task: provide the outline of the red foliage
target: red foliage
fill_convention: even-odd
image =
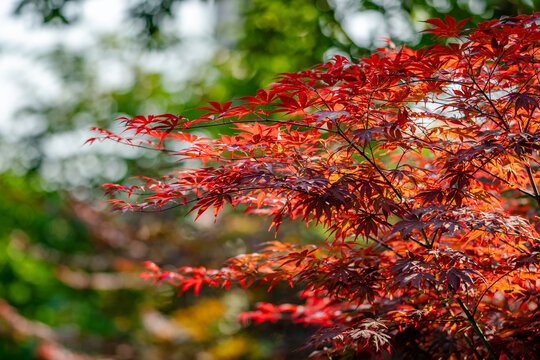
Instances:
[[[163,150],[181,159],[200,159],[204,167],[190,169],[183,167],[159,180],[145,179],[137,186],[105,185],[109,193],[124,192],[144,200],[129,203],[116,199],[110,200],[116,209],[139,210],[184,205],[199,215],[210,208],[216,215],[225,204],[242,205],[245,213],[269,215],[276,231],[284,219],[302,219],[307,224],[321,224],[329,231],[328,243],[303,246],[278,242],[268,243],[262,252],[233,257],[219,270],[185,267],[166,273],[150,262],[145,276],[199,292],[200,286],[248,286],[285,282],[302,288],[303,305],[263,303],[241,317],[244,322],[286,319],[320,327],[307,344],[315,347],[314,357],[346,355],[361,357],[388,352],[399,358],[455,358],[529,359],[540,341],[539,286],[540,247],[538,230],[540,125],[538,104],[540,61],[540,18],[539,14],[483,22],[475,29],[461,31],[453,18],[427,21],[436,27],[427,31],[448,42],[414,51],[405,47],[398,50],[383,49],[356,64],[339,55],[329,62],[301,72],[281,75],[275,83],[251,96],[223,104],[211,103],[202,117],[192,120],[171,114],[121,119],[135,137],[123,137],[102,131],[102,138]],[[188,131],[217,126],[233,126],[236,135],[210,139],[198,137]],[[170,141],[181,145],[171,150]]]

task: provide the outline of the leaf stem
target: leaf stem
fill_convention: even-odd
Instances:
[[[501,127],[505,129],[506,131],[510,132],[511,130],[509,126],[505,121],[503,116],[501,114],[498,109],[495,105],[492,100],[484,90],[477,82],[473,73],[472,63],[471,65],[470,60],[471,59],[468,59],[469,73],[468,75],[475,86],[480,93],[488,102],[491,107],[494,111],[496,115],[496,117],[500,120],[500,124],[492,119],[491,120]]]
[[[512,272],[516,270],[517,269],[512,269],[510,270],[501,276],[497,279],[483,291],[476,304],[471,315],[474,316],[481,302],[481,301],[486,294],[495,284],[508,275]]]
[[[401,202],[402,200],[402,196],[392,183],[386,176],[373,160],[368,157],[363,150],[362,150],[347,137],[339,127],[337,124],[337,131],[338,135],[342,138],[353,148],[366,160],[367,160],[374,169],[378,172],[381,177],[389,186],[396,195]],[[406,207],[408,205],[405,203]]]
[[[538,204],[540,205],[540,194],[535,181],[533,175],[531,168],[529,165],[526,165],[526,168],[529,179],[535,196],[534,197]]]

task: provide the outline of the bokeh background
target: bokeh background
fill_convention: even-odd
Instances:
[[[284,322],[257,325],[237,323],[238,314],[251,308],[257,301],[298,302],[297,290],[279,287],[269,294],[263,289],[249,291],[204,289],[198,298],[189,293],[179,296],[177,289],[144,282],[138,275],[146,259],[171,268],[187,265],[217,267],[230,256],[257,250],[261,243],[274,239],[264,219],[247,217],[227,209],[214,225],[212,218],[203,218],[195,224],[185,210],[139,214],[113,214],[100,202],[105,199],[99,185],[108,182],[126,182],[133,175],[158,176],[177,166],[172,158],[111,143],[84,146],[92,126],[115,129],[114,118],[142,114],[182,113],[188,116],[206,101],[223,101],[251,94],[270,83],[277,73],[302,70],[339,54],[357,59],[386,44],[383,38],[418,48],[434,41],[418,33],[427,26],[420,21],[447,14],[459,20],[472,17],[469,25],[499,16],[529,13],[540,7],[537,0],[137,0],[1,0],[0,11],[0,359],[304,359],[310,352],[299,349],[311,330]],[[293,223],[281,228],[280,239],[293,242],[317,242],[326,236],[315,229],[308,230]]]

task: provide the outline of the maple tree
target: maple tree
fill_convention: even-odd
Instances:
[[[314,348],[313,358],[367,357],[385,353],[401,358],[481,358],[504,359],[529,358],[540,340],[538,269],[540,258],[538,210],[540,202],[539,181],[540,122],[538,118],[540,15],[532,14],[484,22],[473,29],[462,29],[466,21],[457,22],[452,18],[427,20],[440,43],[417,50],[391,45],[356,63],[341,56],[301,72],[281,74],[273,84],[253,95],[222,104],[211,101],[202,116],[193,119],[171,114],[122,118],[127,134],[117,134],[101,129],[89,142],[106,139],[158,150],[182,160],[201,160],[201,167],[188,168],[180,164],[177,170],[159,179],[141,177],[137,185],[105,184],[106,192],[117,196],[109,200],[114,209],[141,211],[187,206],[199,216],[210,208],[216,217],[226,203],[252,214],[270,216],[275,232],[285,219],[302,219],[308,226],[323,225],[328,235],[326,243],[302,245],[273,241],[257,253],[240,255],[228,260],[220,270],[186,266],[169,272],[148,261],[145,277],[179,286],[181,293],[192,288],[197,294],[203,285],[228,288],[232,285],[272,287],[281,281],[301,289],[302,305],[261,303],[240,318],[244,323],[287,319],[319,328],[305,344]],[[198,130],[212,127],[227,127],[236,133],[212,139],[201,136]]]

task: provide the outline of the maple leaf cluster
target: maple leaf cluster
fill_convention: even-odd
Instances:
[[[314,349],[313,358],[356,356],[362,358],[386,353],[399,358],[457,358],[528,359],[540,343],[539,286],[540,247],[538,230],[540,125],[539,114],[540,14],[488,21],[473,29],[461,30],[464,23],[451,19],[426,21],[435,26],[427,31],[446,42],[415,50],[391,46],[355,63],[341,56],[302,72],[281,74],[273,84],[253,95],[222,104],[212,102],[196,120],[170,114],[121,118],[127,132],[119,136],[101,129],[98,138],[161,150],[181,160],[201,160],[201,167],[182,167],[159,179],[142,178],[137,186],[106,184],[107,193],[137,195],[136,201],[109,200],[116,210],[142,210],[188,205],[198,216],[210,208],[216,216],[226,203],[247,213],[270,216],[275,232],[285,219],[299,219],[309,225],[321,224],[328,232],[327,243],[305,245],[271,242],[260,252],[233,257],[220,269],[185,267],[169,272],[150,262],[143,276],[179,286],[182,292],[192,288],[197,294],[202,286],[273,286],[281,281],[301,289],[302,305],[262,303],[240,317],[245,322],[289,320],[319,328],[306,343]],[[198,130],[211,127],[227,127],[235,133],[212,139],[196,135]]]

